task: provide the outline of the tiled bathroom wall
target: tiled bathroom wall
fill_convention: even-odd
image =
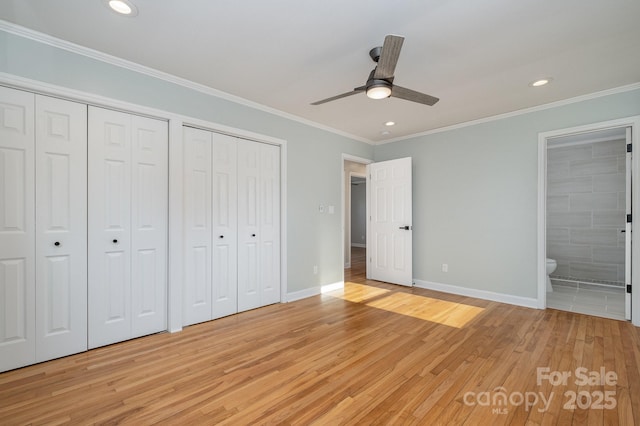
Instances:
[[[625,212],[625,169],[626,145],[624,139],[554,148],[550,146],[547,151],[547,257],[556,259],[558,266],[552,277],[581,281],[623,285],[625,252],[624,244]]]

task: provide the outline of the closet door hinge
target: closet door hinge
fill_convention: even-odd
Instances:
[[[627,152],[632,152],[632,144],[630,143],[629,142],[626,146]]]
[[[631,284],[627,284],[626,287],[626,293],[627,293],[631,294],[632,292],[632,286]]]
[[[632,214],[627,214],[626,217],[626,222],[628,223],[632,223]]]

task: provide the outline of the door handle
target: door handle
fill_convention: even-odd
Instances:
[[[411,226],[407,225],[405,226],[400,226],[399,229],[404,230],[410,230],[411,228]]]

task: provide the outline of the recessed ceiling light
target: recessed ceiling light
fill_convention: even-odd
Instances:
[[[396,123],[392,121],[387,121],[385,124],[385,126],[394,126]]]
[[[543,78],[532,82],[531,81],[530,86],[534,87],[538,87],[543,86],[551,82],[552,80],[552,78],[548,77],[547,78]]]
[[[105,2],[109,7],[112,10],[122,15],[131,17],[137,15],[137,9],[134,4],[127,0],[105,0]]]

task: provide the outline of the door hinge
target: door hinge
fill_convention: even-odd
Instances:
[[[631,294],[632,292],[632,286],[631,284],[627,284],[626,287],[626,293],[627,293]]]
[[[632,144],[630,143],[626,145],[627,151],[628,152],[632,152]]]
[[[627,214],[626,217],[626,222],[628,223],[632,223],[632,214]]]

